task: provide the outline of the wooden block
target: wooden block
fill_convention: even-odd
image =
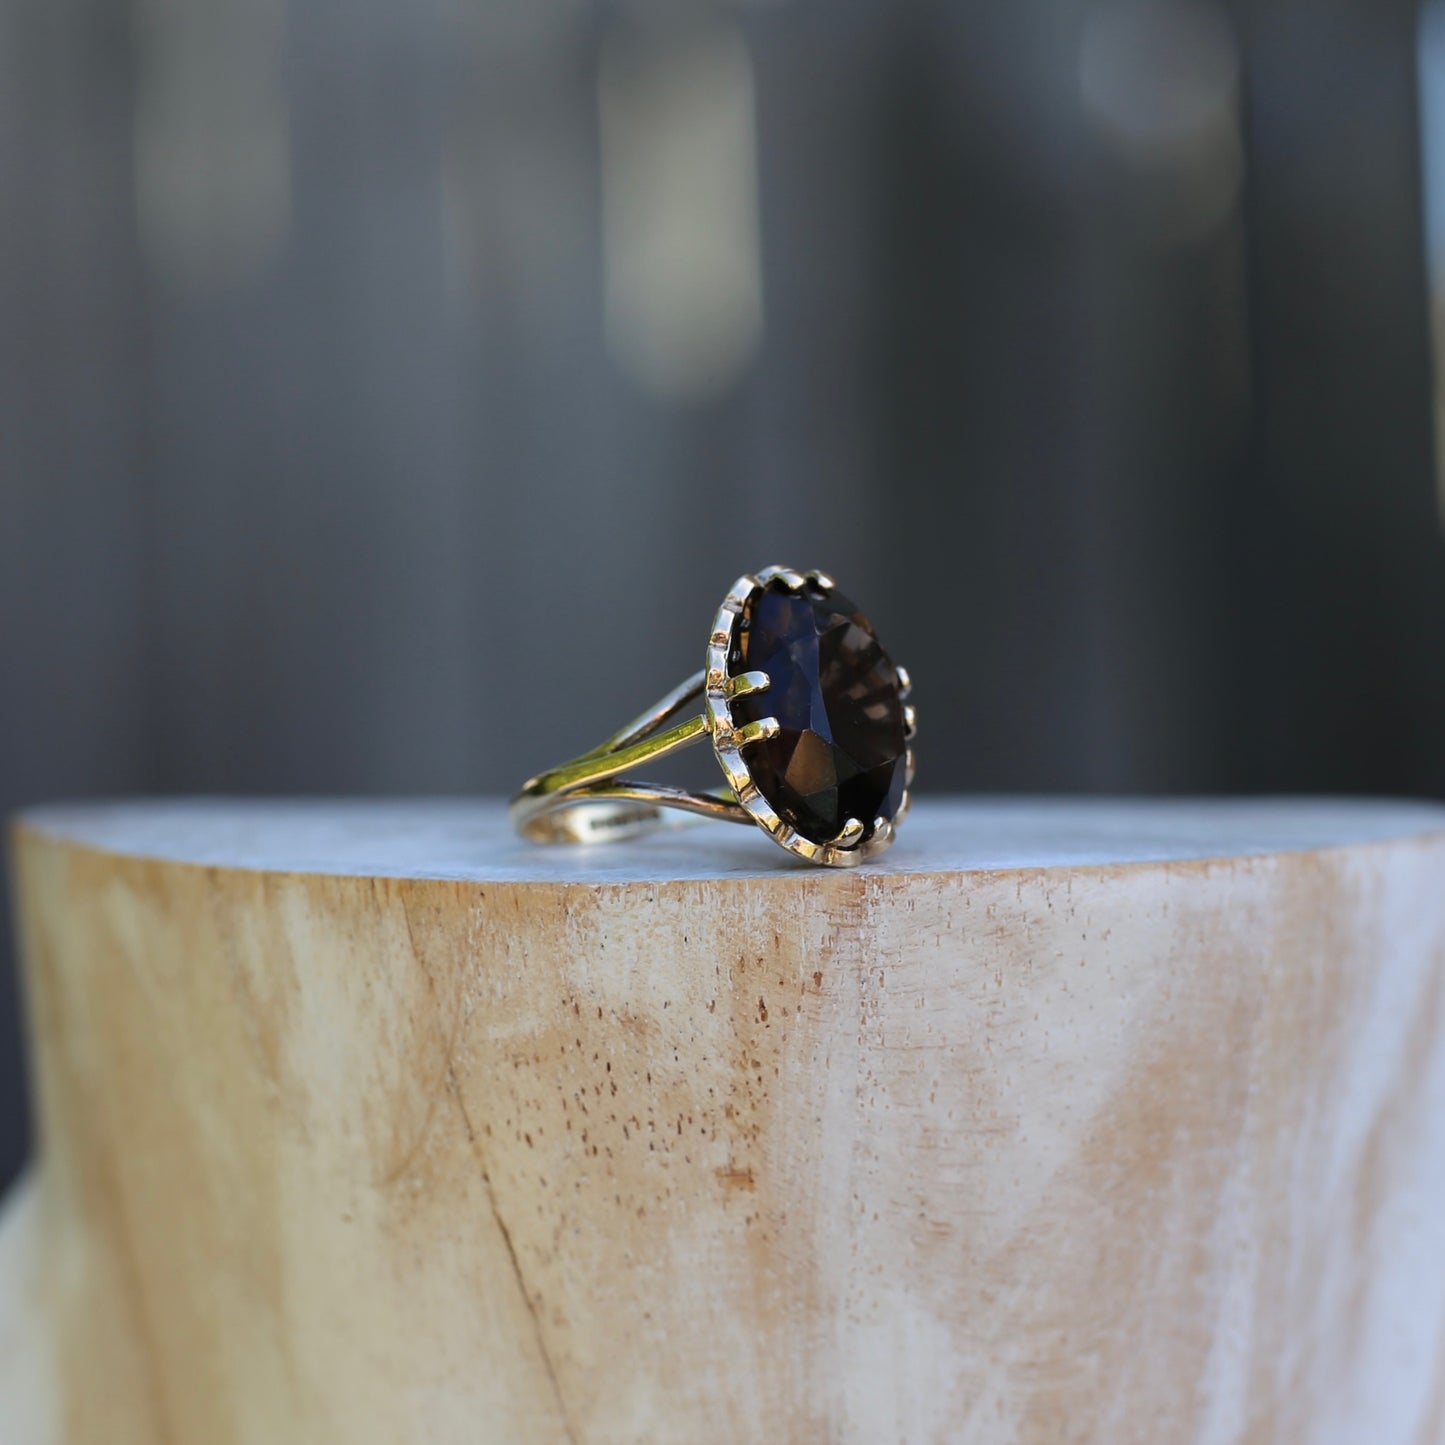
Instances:
[[[173,803],[40,810],[20,822],[14,848],[41,1138],[38,1166],[0,1231],[0,1436],[16,1445],[474,1442],[1338,1442],[1415,1445],[1445,1440],[1445,808],[1376,802],[980,802],[922,803],[883,863],[844,873],[803,868],[748,831],[707,825],[607,850],[539,850],[513,840],[493,803]]]

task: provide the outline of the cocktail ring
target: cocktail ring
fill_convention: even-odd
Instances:
[[[888,847],[909,806],[915,760],[909,743],[916,726],[908,674],[890,660],[867,619],[824,572],[772,567],[738,580],[719,607],[708,642],[706,666],[595,750],[532,778],[510,803],[510,817],[521,834],[536,842],[592,843],[632,837],[664,822],[664,808],[762,827],[776,843],[808,861],[843,868],[876,856]],[[727,786],[703,792],[623,780],[620,773],[709,738]],[[704,710],[685,721],[664,725],[701,697]]]

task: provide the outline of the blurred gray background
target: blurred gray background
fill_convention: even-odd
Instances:
[[[777,560],[829,568],[860,598],[919,683],[925,790],[1362,791],[1445,796],[1445,553],[1433,431],[1432,300],[1445,242],[1445,24],[1404,0],[1028,0],[988,4],[879,0],[593,3],[576,0],[0,0],[0,808],[92,793],[506,793],[528,773],[591,742],[698,664],[701,630],[738,572]],[[25,1111],[11,958],[0,957],[0,1182],[24,1157]],[[575,639],[600,608],[610,609],[615,651],[593,657]]]

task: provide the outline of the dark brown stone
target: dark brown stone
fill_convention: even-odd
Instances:
[[[749,744],[743,754],[758,788],[777,813],[807,839],[821,843],[835,838],[849,818],[857,818],[872,834],[875,818],[892,819],[898,813],[906,783],[906,749],[903,704],[897,671],[866,618],[846,596],[811,584],[794,593],[775,580],[757,594],[736,625],[728,670],[733,674],[760,669],[770,676],[768,689],[737,699],[732,708],[737,724],[773,716],[782,728],[777,737]]]

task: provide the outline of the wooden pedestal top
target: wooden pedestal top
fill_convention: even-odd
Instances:
[[[12,845],[41,1137],[35,1169],[0,1223],[0,1436],[12,1445],[538,1442],[1226,1442],[1439,1445],[1445,1419],[1445,807],[1381,802],[922,801],[881,863],[842,873],[801,866],[755,832],[709,824],[603,850],[543,850],[513,840],[498,803],[185,801],[44,808],[22,820]]]

